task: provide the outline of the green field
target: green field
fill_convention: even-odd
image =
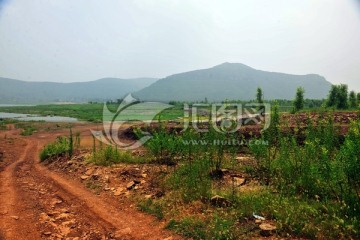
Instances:
[[[0,107],[0,112],[32,114],[43,116],[57,116],[72,117],[82,121],[97,122],[101,122],[103,119],[103,109],[104,105],[99,103],[93,104],[64,104],[60,105],[54,104],[48,105],[22,106]],[[138,105],[134,105],[120,112],[116,120],[152,120],[153,118],[157,119],[160,117],[156,113],[161,110],[161,104],[152,104],[151,107],[140,104]],[[183,116],[183,111],[181,107],[177,106],[169,109],[166,109],[160,113],[161,120],[169,120],[178,118]],[[111,121],[114,116],[119,105],[114,103],[106,105],[111,113],[111,114],[105,116],[105,120]]]

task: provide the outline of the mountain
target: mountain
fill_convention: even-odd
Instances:
[[[102,102],[108,100],[113,100],[121,98],[127,94],[141,89],[155,82],[158,79],[150,78],[124,79],[112,78],[105,78],[94,81],[84,82],[65,83],[45,82],[30,82],[4,78],[0,78],[0,103],[7,104],[34,104],[41,103],[64,102],[79,102],[98,101]]]
[[[223,64],[207,69],[198,70],[172,75],[157,81],[151,85],[133,94],[141,100],[162,101],[168,101],[172,100],[181,101],[198,101],[206,98],[210,101],[219,101],[227,99],[232,100],[248,100],[255,99],[256,91],[258,87],[262,88],[265,99],[294,99],[297,87],[302,86],[305,90],[305,98],[316,99],[325,99],[332,84],[323,77],[315,74],[301,75],[295,75],[257,70],[243,64],[237,63],[223,63]]]

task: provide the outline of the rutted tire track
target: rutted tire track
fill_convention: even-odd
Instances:
[[[29,227],[28,228],[29,222],[33,222],[34,219],[24,218],[19,215],[26,216],[31,215],[31,211],[24,207],[22,199],[19,199],[19,189],[17,188],[17,184],[15,174],[17,169],[19,165],[23,163],[28,155],[28,153],[34,145],[31,143],[26,143],[26,146],[23,151],[19,156],[16,161],[7,166],[1,173],[0,177],[1,185],[0,197],[1,201],[1,214],[3,215],[0,221],[0,225],[2,230],[1,236],[2,234],[5,239],[24,239],[24,235],[29,239],[35,239],[39,238],[39,234],[34,228],[33,226]],[[19,141],[18,144],[21,142],[23,141]]]
[[[52,172],[38,162],[38,154],[42,147],[51,136],[41,140],[33,136],[27,139],[27,144],[19,158],[1,172],[1,201],[2,206],[0,212],[6,217],[1,217],[0,224],[5,239],[125,239],[163,239],[171,235],[155,223],[152,217],[131,209],[120,210],[119,204],[114,200],[104,199],[91,193],[80,183]]]

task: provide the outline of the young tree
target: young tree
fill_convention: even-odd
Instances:
[[[257,89],[257,91],[256,98],[257,102],[261,104],[262,102],[263,104],[263,95],[262,90],[259,86]]]
[[[303,88],[302,87],[298,87],[297,89],[296,96],[294,102],[294,108],[295,112],[296,112],[303,109],[304,107],[304,92],[305,92]]]
[[[349,98],[350,107],[352,108],[356,108],[357,106],[357,102],[356,93],[354,91],[350,91]]]
[[[335,107],[337,106],[338,98],[338,93],[339,89],[337,85],[332,85],[330,90],[329,93],[329,94],[326,104],[327,107]]]
[[[348,107],[348,86],[345,84],[340,84],[338,87],[338,95],[337,100],[338,98],[337,107],[339,109],[347,109]]]

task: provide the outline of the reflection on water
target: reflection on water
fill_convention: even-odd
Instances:
[[[14,119],[21,121],[36,121],[55,122],[75,122],[79,121],[75,118],[58,116],[42,116],[27,114],[12,113],[0,112],[0,119],[5,119],[9,118]]]

